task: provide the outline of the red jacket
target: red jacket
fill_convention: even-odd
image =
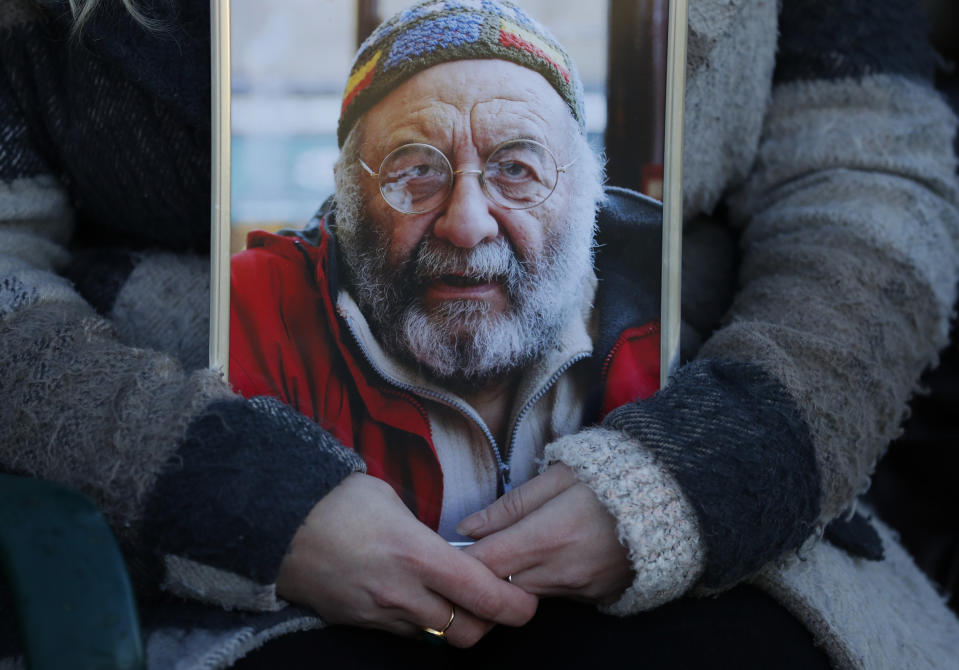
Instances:
[[[420,520],[434,529],[438,527],[443,494],[443,476],[433,447],[427,411],[415,396],[389,384],[367,362],[336,311],[337,259],[327,216],[315,221],[313,240],[254,231],[249,237],[247,250],[234,256],[231,263],[230,380],[236,391],[245,396],[269,395],[283,400],[330,431],[341,443],[357,450],[366,462],[368,473],[388,481]],[[596,307],[608,304],[614,318],[600,320],[601,334],[591,363],[599,381],[597,398],[591,399],[592,417],[596,422],[617,406],[652,394],[659,386],[658,268],[630,268],[641,260],[628,257],[610,264],[612,280],[604,276],[601,263],[596,267],[600,282]],[[623,272],[635,274],[628,291],[610,297],[609,288],[621,288]],[[615,338],[601,331],[605,326],[615,328]],[[605,247],[629,249],[618,241]],[[650,242],[649,234],[641,250],[645,256]]]

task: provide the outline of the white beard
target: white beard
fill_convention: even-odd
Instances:
[[[564,327],[576,316],[582,301],[584,286],[592,274],[592,246],[601,181],[575,190],[563,220],[547,229],[546,245],[536,257],[520,258],[502,236],[471,249],[460,249],[427,235],[409,257],[397,266],[387,265],[388,242],[385,234],[367,221],[358,178],[350,179],[341,166],[338,177],[336,223],[337,238],[350,271],[350,289],[383,348],[404,361],[423,368],[429,377],[453,389],[474,389],[526,366],[555,346]],[[429,309],[422,302],[423,289],[431,280],[448,273],[464,274],[479,280],[497,280],[506,292],[507,306],[504,312],[493,311],[486,302],[467,299],[449,300]]]

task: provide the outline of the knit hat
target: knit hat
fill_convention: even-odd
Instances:
[[[338,142],[341,147],[358,119],[397,86],[417,73],[440,63],[469,59],[498,59],[510,61],[538,72],[548,81],[568,105],[581,130],[585,132],[581,81],[569,56],[548,30],[510,2],[503,0],[427,0],[397,14],[377,27],[359,48],[346,85],[338,128]]]

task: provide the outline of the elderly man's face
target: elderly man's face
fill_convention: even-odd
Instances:
[[[544,203],[527,210],[508,209],[486,197],[476,174],[457,174],[451,196],[436,209],[422,214],[404,214],[392,208],[379,193],[377,179],[353,168],[349,177],[360,182],[351,204],[342,190],[349,190],[338,174],[341,240],[354,276],[354,289],[360,304],[386,348],[420,364],[445,381],[482,382],[529,362],[551,344],[575,305],[584,276],[589,272],[594,190],[577,203],[571,175],[561,174],[554,192]],[[449,62],[424,70],[395,89],[360,119],[358,155],[375,170],[392,150],[409,143],[431,144],[447,156],[454,170],[482,170],[489,155],[503,142],[519,139],[535,140],[550,149],[560,166],[577,159],[582,150],[570,112],[556,91],[538,73],[503,60]],[[503,355],[486,352],[493,346]]]

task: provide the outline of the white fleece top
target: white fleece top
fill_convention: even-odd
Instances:
[[[454,530],[463,518],[491,504],[497,497],[498,469],[495,449],[506,455],[510,473],[510,487],[519,486],[538,473],[545,445],[582,428],[585,397],[588,390],[585,367],[579,363],[592,353],[595,328],[592,304],[596,289],[596,278],[592,273],[584,288],[579,310],[563,330],[556,346],[523,373],[508,420],[509,434],[507,445],[498,445],[480,415],[466,400],[426,378],[417,370],[393,358],[381,347],[353,298],[344,289],[337,297],[337,310],[373,366],[385,380],[416,395],[428,412],[433,442],[443,475],[443,498],[439,534],[449,541],[466,540]]]

